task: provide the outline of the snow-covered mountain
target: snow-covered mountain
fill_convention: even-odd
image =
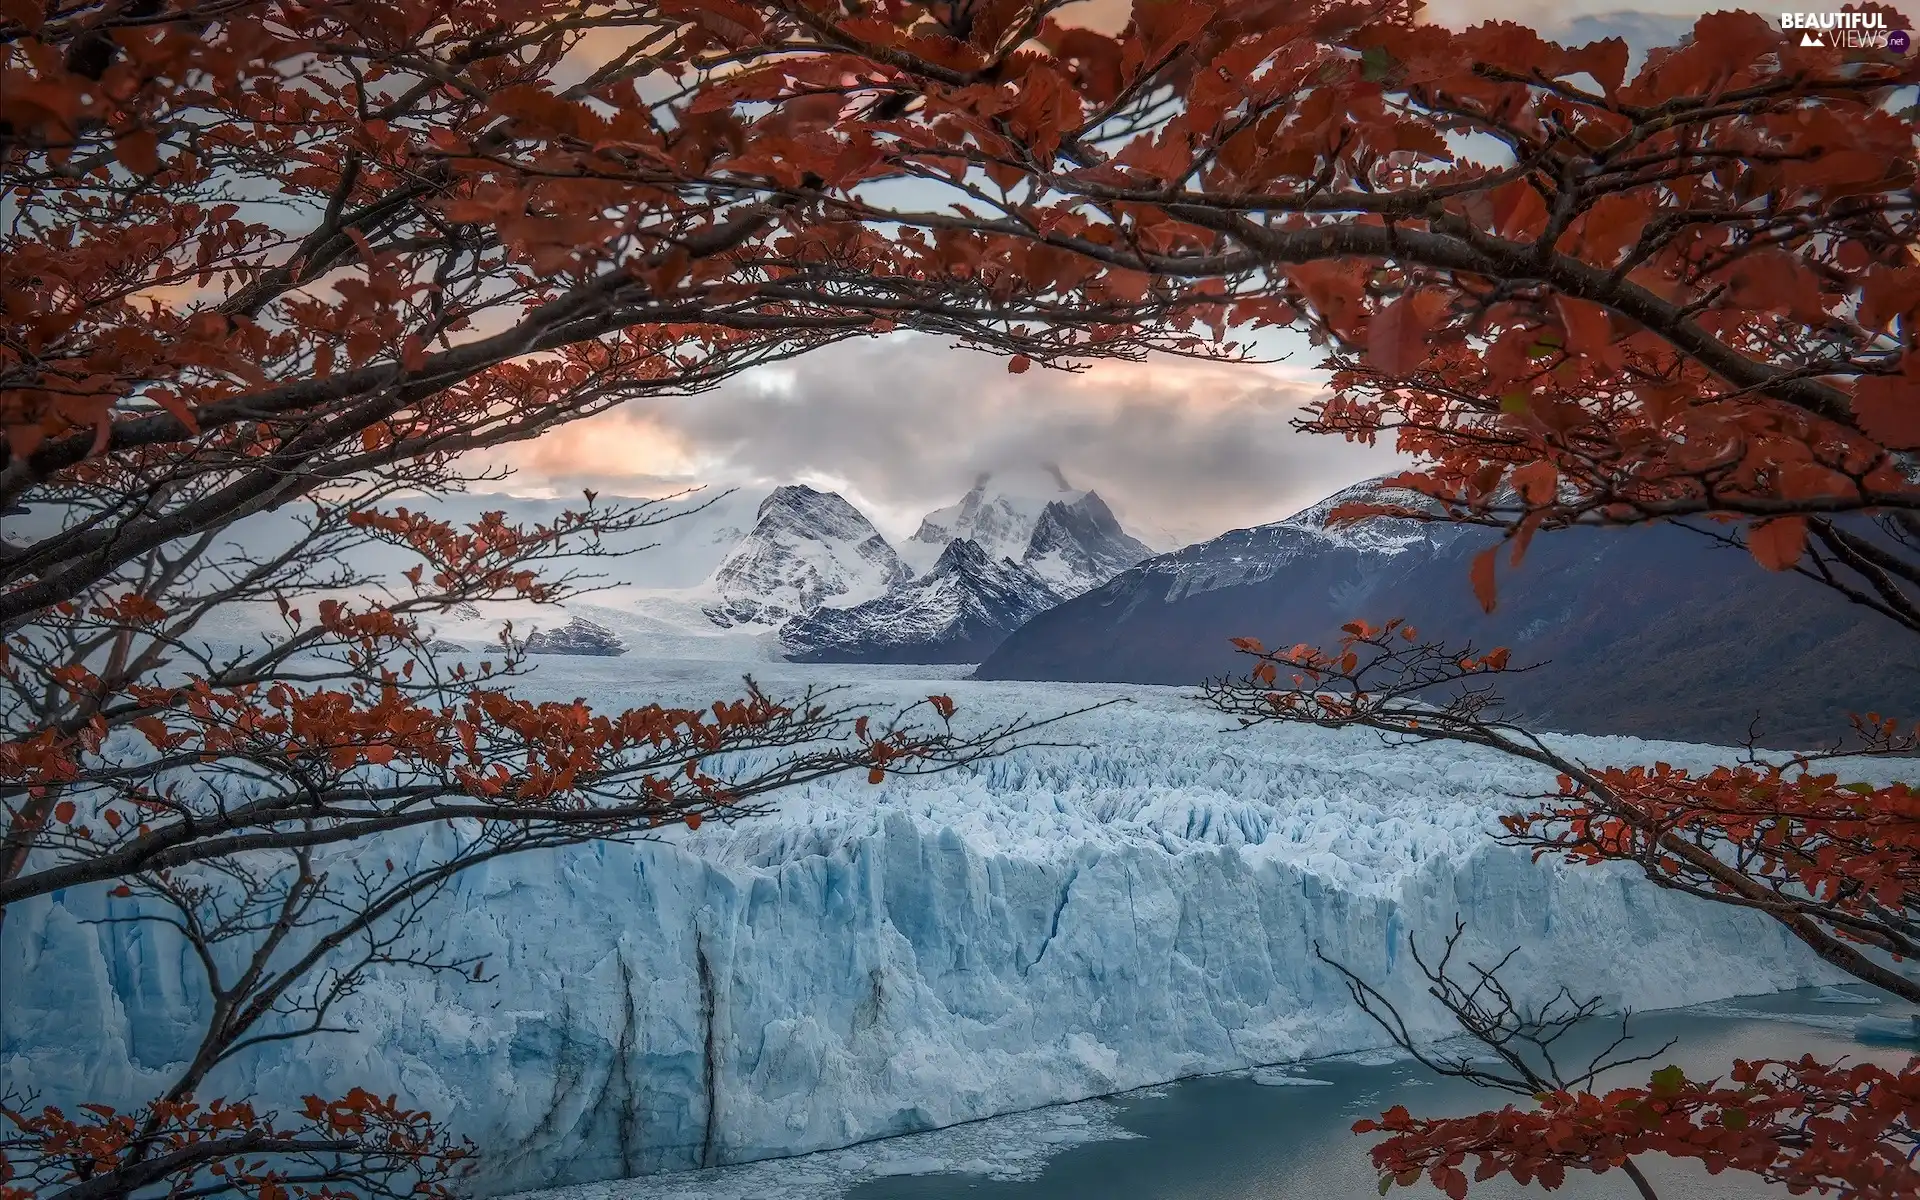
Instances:
[[[1381,479],[1368,479],[1348,487],[1279,522],[1229,532],[1137,563],[1131,573],[1152,575],[1156,586],[1164,582],[1168,600],[1223,588],[1258,584],[1281,575],[1297,565],[1317,561],[1329,555],[1359,556],[1358,575],[1390,570],[1396,559],[1416,549],[1430,549],[1450,542],[1465,530],[1460,527],[1385,517],[1329,527],[1326,520],[1337,508],[1354,503],[1392,504],[1413,509],[1428,502],[1414,492],[1384,486]]]
[[[1041,511],[1021,561],[1067,596],[1076,595],[1097,586],[1152,554],[1145,544],[1127,534],[1103,500],[1091,490],[1072,502],[1052,501]]]
[[[1062,598],[1033,568],[1004,557],[993,559],[977,542],[963,538],[951,540],[928,573],[873,600],[847,608],[823,608],[788,623],[779,634],[786,657],[800,661],[883,662],[977,662],[1028,619],[1059,603]]]
[[[537,627],[547,640],[583,621],[640,656],[745,661],[767,660],[789,652],[851,661],[870,651],[881,661],[951,662],[964,644],[975,661],[1036,612],[1098,585],[1148,555],[1148,549],[1126,532],[1098,494],[1072,489],[1056,469],[984,475],[962,501],[928,515],[913,538],[896,549],[858,508],[837,493],[797,484],[759,490],[708,489],[654,504],[659,524],[606,538],[601,555],[549,562],[550,573],[577,576],[577,594],[557,606],[504,601],[436,620],[433,635],[459,643],[491,643],[509,620],[517,638]],[[514,523],[543,524],[583,502],[577,497],[546,499],[475,493],[413,500],[411,506],[460,525],[497,510]],[[375,545],[355,565],[366,575],[394,580],[416,560],[404,550]],[[249,528],[267,541],[286,545],[299,531],[291,512],[270,514]],[[601,507],[644,503],[629,497],[601,496]],[[278,616],[263,608],[259,620],[273,628]],[[955,541],[973,548],[947,555]],[[793,638],[775,636],[792,625]]]
[[[827,602],[858,603],[881,594],[910,578],[912,573],[894,549],[859,510],[836,493],[819,491],[803,485],[777,487],[759,506],[753,527],[715,569],[710,582],[716,599],[704,609],[714,624],[724,627],[748,623],[775,624],[814,612]]]
[[[912,537],[908,553],[925,559],[957,537],[974,541],[990,559],[1008,558],[1032,568],[1064,597],[1080,594],[1150,556],[1152,550],[1126,532],[1097,493],[1074,489],[1057,466],[1050,464],[1038,470],[983,473],[961,501],[928,514]]]
[[[1149,555],[1148,548],[1127,533],[1098,494],[1072,488],[1056,465],[1037,470],[982,474],[961,501],[927,515],[903,550],[907,563],[923,568],[912,581],[894,584],[886,593],[864,603],[820,605],[781,628],[780,643],[785,656],[804,661],[947,662],[979,661],[1020,625],[1064,599],[1094,588]]]
[[[838,494],[796,484],[775,488],[744,521],[741,493],[661,529],[680,535],[668,549],[678,588],[645,587],[640,570],[621,572],[636,582],[587,597],[568,609],[614,631],[638,653],[746,658],[788,656],[804,660],[919,662],[979,661],[1013,630],[1054,604],[1098,586],[1149,555],[1147,547],[1128,534],[1099,495],[1072,488],[1057,468],[984,474],[961,501],[929,514],[898,551],[857,508]],[[696,581],[688,568],[697,563],[710,568]]]
[[[1072,489],[1057,466],[1048,466],[1035,470],[1016,470],[981,473],[970,491],[960,501],[927,514],[911,539],[915,542],[944,547],[951,539],[966,538],[976,542],[990,557],[1022,558],[1037,521],[1048,504],[1077,502],[1085,493]]]
[[[1920,660],[1887,644],[1877,614],[1805,579],[1758,570],[1748,556],[1679,526],[1566,530],[1536,537],[1519,567],[1499,557],[1499,606],[1484,613],[1468,582],[1472,557],[1501,538],[1494,529],[1377,517],[1329,528],[1325,518],[1343,503],[1368,500],[1416,507],[1421,498],[1368,480],[1280,522],[1229,533],[1140,564],[1036,617],[1007,638],[981,665],[978,677],[1187,684],[1249,667],[1229,639],[1256,635],[1271,644],[1332,644],[1347,620],[1405,617],[1424,631],[1485,647],[1509,646],[1516,660],[1542,665],[1500,681],[1507,715],[1549,729],[1737,743],[1754,733],[1773,746],[1815,745],[1847,732],[1839,713],[1887,710],[1902,695],[1913,697]],[[1832,672],[1836,660],[1872,664],[1858,671]]]

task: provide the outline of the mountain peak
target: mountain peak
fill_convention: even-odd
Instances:
[[[1369,478],[1343,488],[1285,519],[1282,523],[1323,530],[1331,514],[1341,506],[1356,503],[1372,503],[1438,512],[1438,506],[1430,499],[1409,489],[1389,486],[1387,481],[1394,476],[1382,475]]]
[[[912,574],[884,538],[857,508],[837,493],[795,484],[778,487],[761,502],[754,527],[715,570],[710,581],[719,602],[706,608],[707,617],[724,628],[741,623],[778,623],[810,612],[830,602],[855,603],[882,594]]]
[[[805,484],[789,484],[774,488],[761,503],[757,511],[757,519],[764,520],[781,512],[805,513],[814,512],[839,516],[849,514],[862,521],[866,520],[851,503],[835,492],[819,490]]]
[[[992,561],[976,541],[964,538],[955,538],[949,542],[934,565],[927,573],[927,578],[986,566]]]
[[[925,546],[946,546],[957,538],[973,541],[989,562],[1004,558],[1032,569],[1061,595],[1075,595],[1100,583],[1151,554],[1148,548],[1125,532],[1106,503],[1094,492],[1074,488],[1056,463],[983,472],[961,502],[928,514],[910,541]]]
[[[956,538],[948,542],[937,562],[926,574],[875,599],[851,607],[825,608],[788,622],[779,630],[781,646],[788,657],[804,661],[978,662],[1012,630],[1059,602],[1063,597],[1031,568],[1003,557],[994,558],[972,539]]]

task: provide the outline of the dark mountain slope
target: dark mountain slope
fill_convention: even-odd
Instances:
[[[1540,670],[1503,681],[1510,711],[1546,729],[1728,743],[1743,742],[1752,727],[1768,745],[1811,745],[1843,734],[1846,710],[1920,717],[1920,649],[1883,618],[1802,577],[1765,573],[1746,555],[1676,527],[1569,531],[1540,536],[1517,570],[1501,560],[1499,608],[1482,614],[1468,584],[1469,559],[1492,536],[1484,531],[1377,521],[1372,529],[1329,534],[1298,520],[1227,535],[1145,563],[1038,617],[1010,635],[979,669],[980,678],[1090,680],[1185,684],[1245,667],[1226,639],[1251,634],[1272,644],[1331,643],[1344,620],[1405,616],[1429,633],[1513,648],[1516,662],[1547,662]]]

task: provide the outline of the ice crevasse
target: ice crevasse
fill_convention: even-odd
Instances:
[[[1563,982],[1643,1010],[1838,978],[1763,918],[1658,891],[1622,871],[1562,868],[1486,842],[1491,817],[1543,781],[1511,763],[1457,747],[1388,750],[1370,735],[1280,729],[1231,734],[1172,690],[1150,689],[1137,703],[1079,718],[1076,746],[1027,751],[959,773],[874,787],[846,781],[795,793],[775,816],[638,846],[593,846],[499,861],[465,874],[437,911],[433,934],[452,954],[489,954],[489,984],[397,971],[377,977],[339,1015],[353,1029],[251,1054],[221,1069],[205,1093],[255,1096],[287,1109],[303,1094],[364,1086],[434,1111],[484,1151],[475,1192],[495,1193],[788,1155],[1211,1072],[1366,1048],[1383,1042],[1312,947],[1381,983],[1425,1033],[1445,1031],[1405,961],[1409,932],[1432,943],[1463,916],[1476,957],[1520,946],[1508,975],[1526,997],[1543,998]],[[139,1101],[191,1050],[207,1002],[187,950],[159,926],[93,923],[131,902],[77,889],[15,906],[0,933],[6,1003],[0,1006],[0,1074],[50,1103]],[[972,712],[1070,707],[1097,688],[944,684]],[[1594,761],[1710,754],[1609,739],[1579,743]]]

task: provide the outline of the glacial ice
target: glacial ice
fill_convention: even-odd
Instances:
[[[208,1093],[252,1093],[282,1107],[359,1084],[433,1110],[486,1151],[477,1192],[496,1193],[796,1154],[1182,1078],[1378,1047],[1382,1041],[1311,947],[1381,982],[1423,1034],[1447,1031],[1406,972],[1405,935],[1436,938],[1462,913],[1479,953],[1521,945],[1512,972],[1524,995],[1541,997],[1562,981],[1639,1010],[1838,980],[1761,917],[1661,893],[1621,873],[1538,864],[1484,841],[1492,816],[1543,781],[1514,764],[1459,747],[1386,748],[1370,735],[1282,729],[1230,733],[1179,689],[1133,688],[1133,702],[1077,717],[1048,732],[1058,742],[959,772],[873,787],[845,780],[792,793],[774,816],[630,847],[596,846],[502,861],[463,876],[433,932],[456,954],[490,954],[491,984],[395,972],[355,995],[344,1015],[355,1030],[248,1056],[209,1081]],[[157,926],[93,923],[133,903],[80,888],[14,907],[0,933],[0,1076],[55,1103],[137,1101],[187,1052],[207,1003],[183,947]],[[763,682],[778,693],[812,680],[851,679],[876,702],[947,691],[967,722],[1058,712],[1122,693],[1108,685],[996,684],[910,678],[916,671],[766,664]],[[609,705],[733,695],[738,667],[626,659],[549,659],[524,690]],[[1611,739],[1566,739],[1588,759],[1704,762],[1712,751]]]

